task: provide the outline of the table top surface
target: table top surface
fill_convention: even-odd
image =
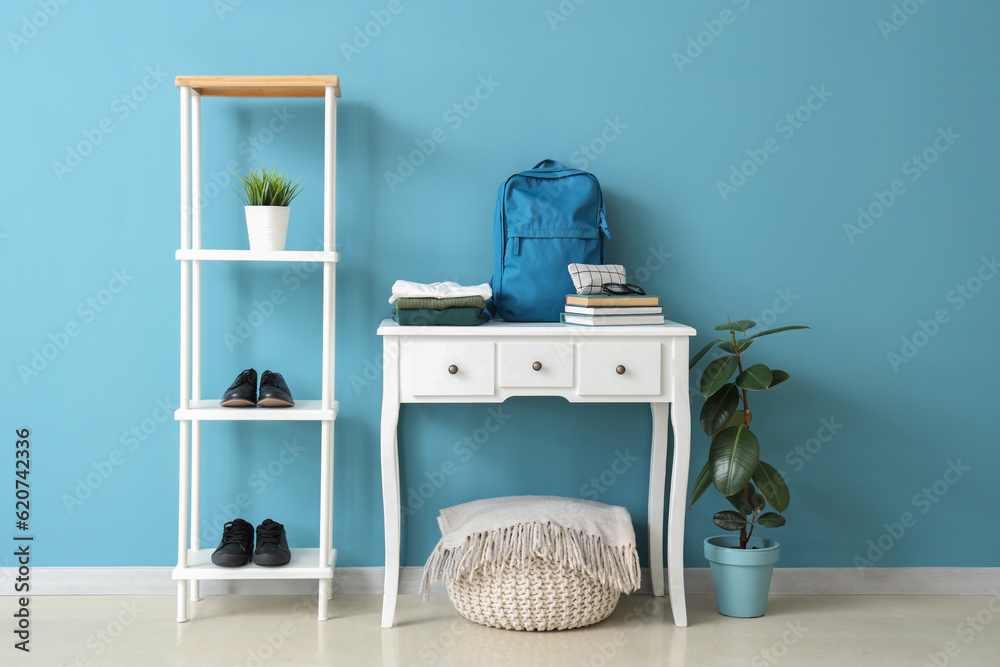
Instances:
[[[593,337],[644,337],[694,336],[697,332],[691,327],[667,320],[663,325],[582,326],[565,324],[554,322],[510,322],[495,320],[476,326],[404,326],[390,319],[382,320],[377,332],[380,336],[456,336],[471,337],[482,336],[489,337],[548,336],[576,338]]]

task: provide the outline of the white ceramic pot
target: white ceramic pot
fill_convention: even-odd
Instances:
[[[290,210],[289,206],[244,206],[250,245],[250,250],[260,250],[283,251],[285,247]]]

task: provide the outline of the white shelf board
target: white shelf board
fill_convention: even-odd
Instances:
[[[322,400],[296,400],[294,407],[280,408],[250,407],[246,408],[227,408],[220,405],[218,399],[191,400],[187,409],[181,408],[175,411],[174,419],[180,421],[205,420],[224,421],[335,421],[339,408],[339,403],[334,400],[332,409],[322,409]]]
[[[323,569],[319,567],[319,548],[291,548],[291,561],[287,565],[267,567],[256,565],[252,562],[244,566],[236,567],[226,567],[214,565],[211,561],[211,555],[215,549],[188,550],[188,565],[184,567],[175,567],[172,572],[172,580],[227,580],[250,579],[331,579],[336,562],[337,550],[333,548],[330,553],[329,565]]]
[[[335,251],[264,251],[221,249],[181,249],[176,251],[175,256],[176,260],[233,261],[264,261],[287,262],[339,262],[339,254]]]

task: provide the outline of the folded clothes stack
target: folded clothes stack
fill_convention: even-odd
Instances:
[[[485,299],[492,297],[492,291],[489,285],[464,286],[454,282],[440,282],[428,284],[399,280],[394,283],[389,303],[394,305],[393,319],[402,325],[419,326],[449,325],[456,326],[478,325],[488,321],[490,317],[485,311]]]

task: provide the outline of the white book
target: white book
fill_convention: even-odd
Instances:
[[[658,306],[629,306],[607,307],[591,307],[585,306],[565,305],[565,313],[589,315],[637,315],[662,314],[662,307]]]
[[[665,320],[663,316],[654,314],[642,315],[583,315],[568,313],[561,313],[561,321],[567,324],[590,326],[636,325],[650,325],[663,324]]]

